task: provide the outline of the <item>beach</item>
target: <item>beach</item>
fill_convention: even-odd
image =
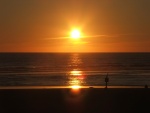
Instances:
[[[17,89],[1,89],[0,92],[0,113],[8,113],[12,112],[17,113],[138,113],[136,112],[145,113],[149,113],[150,111],[149,107],[150,99],[150,89],[148,88],[107,88],[109,89],[103,88],[95,88],[89,87],[91,88],[82,88],[77,90],[69,88],[43,88],[45,89],[39,88],[39,89],[34,88],[28,89],[29,88]]]

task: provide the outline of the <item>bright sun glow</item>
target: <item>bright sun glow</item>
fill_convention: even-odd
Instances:
[[[80,31],[76,29],[75,29],[71,31],[71,38],[78,39],[80,38]]]

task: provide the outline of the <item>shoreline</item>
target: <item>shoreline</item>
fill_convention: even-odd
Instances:
[[[0,90],[3,89],[72,89],[72,86],[0,86]],[[107,90],[108,89],[145,89],[145,86],[108,86],[107,85]],[[83,89],[94,88],[102,89],[106,89],[105,87],[106,87],[106,86],[81,86],[80,85],[79,89]],[[148,86],[147,88],[149,88]]]

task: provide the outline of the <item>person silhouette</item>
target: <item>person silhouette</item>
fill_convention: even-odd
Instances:
[[[105,79],[106,85],[105,89],[106,88],[107,90],[107,85],[109,84],[107,84],[109,81],[108,72]]]
[[[148,87],[147,83],[145,86],[146,90]]]

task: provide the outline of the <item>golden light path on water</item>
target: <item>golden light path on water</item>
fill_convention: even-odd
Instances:
[[[74,71],[70,71],[70,77],[71,75],[70,79],[71,78],[69,82],[69,86],[70,85],[72,89],[77,89],[81,88],[81,83],[82,83],[84,78],[82,74],[82,71],[72,70]]]
[[[77,90],[80,88],[81,88],[81,86],[84,81],[84,76],[83,71],[81,71],[80,67],[82,63],[81,59],[79,55],[80,54],[73,54],[70,59],[68,64],[71,69],[69,72],[69,79],[68,84],[72,89]]]

